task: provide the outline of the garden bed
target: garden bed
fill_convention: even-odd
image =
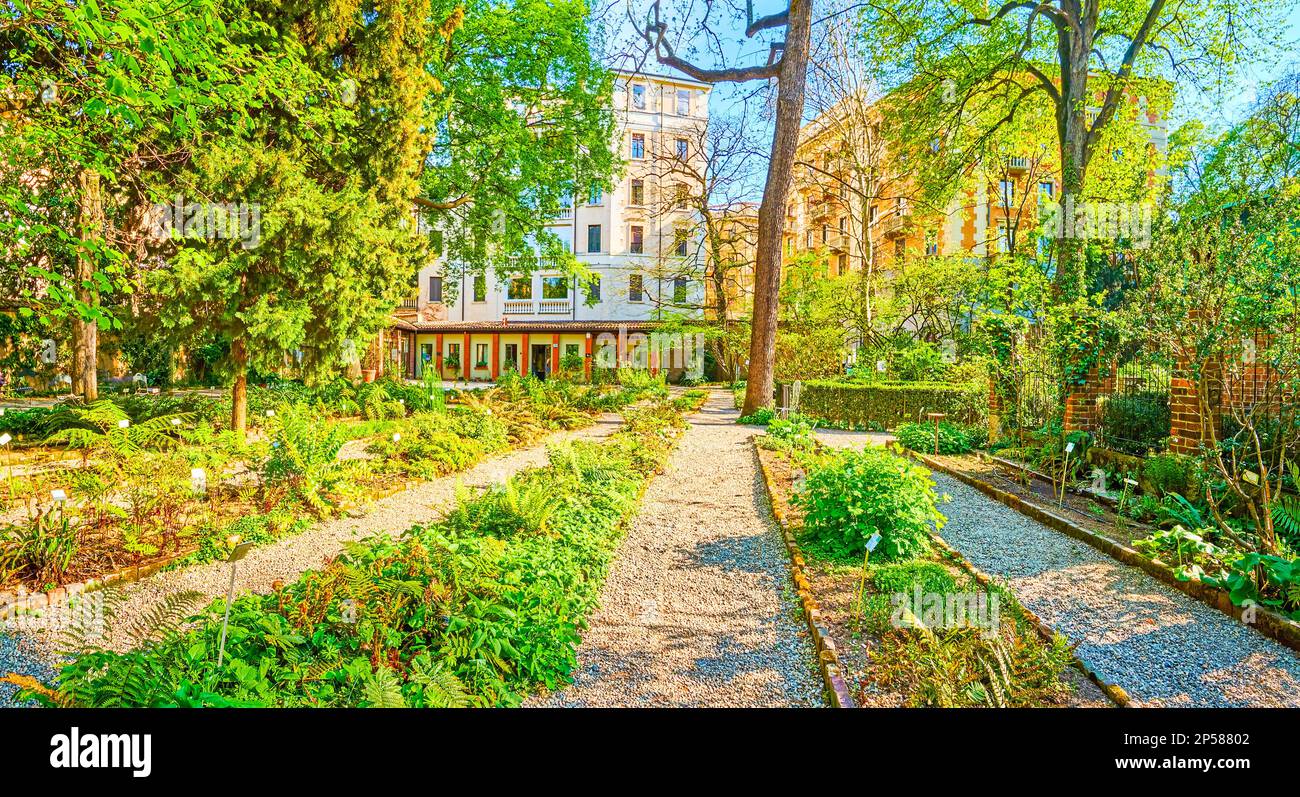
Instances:
[[[1010,595],[981,579],[940,548],[905,562],[867,566],[864,599],[859,601],[859,589],[864,585],[863,564],[820,555],[817,544],[800,546],[812,594],[828,634],[837,643],[837,660],[855,703],[863,707],[993,705],[1022,706],[1112,706],[1111,699],[1082,672],[1069,666],[1074,661],[1063,641],[1045,642],[1035,621]],[[894,600],[892,591],[911,573],[927,584],[926,593],[941,590],[952,594],[994,590],[1003,608],[998,636],[1002,643],[981,644],[976,629],[909,628],[895,626],[889,614],[908,602]],[[757,448],[767,479],[775,512],[796,540],[807,542],[801,507],[792,501],[796,480],[804,478],[803,467],[789,452]],[[972,663],[997,657],[999,649],[1007,655],[1004,676],[968,668]]]
[[[464,469],[499,451],[530,444],[551,431],[589,426],[602,411],[665,392],[661,384],[633,389],[601,388],[522,380],[506,388],[462,397],[446,410],[381,396],[372,388],[362,416],[340,416],[322,407],[284,404],[262,415],[263,439],[242,446],[191,415],[155,415],[151,405],[135,402],[136,415],[125,427],[117,424],[126,415],[112,403],[62,411],[74,418],[71,441],[85,445],[77,465],[7,479],[0,506],[9,523],[0,522],[0,618],[32,608],[43,608],[90,587],[149,574],[165,566],[181,566],[225,557],[231,534],[260,545],[304,529],[314,520],[347,511],[401,489],[413,480],[434,478]],[[204,495],[195,494],[190,471],[202,466],[212,479]],[[346,442],[365,447],[361,455],[338,456]],[[49,499],[56,489],[68,497],[61,505]],[[338,411],[347,411],[350,399],[339,399]]]
[[[523,472],[481,495],[465,495],[441,522],[408,529],[399,537],[383,534],[359,542],[319,571],[310,571],[272,595],[245,595],[234,602],[224,666],[215,666],[223,605],[219,600],[194,619],[187,630],[165,622],[130,653],[85,649],[63,668],[57,692],[30,679],[10,679],[53,704],[90,706],[512,706],[539,689],[553,689],[566,682],[575,664],[579,633],[598,598],[608,564],[649,480],[661,469],[685,425],[681,412],[669,404],[627,411],[624,427],[603,443],[570,443],[552,450],[550,465]]]

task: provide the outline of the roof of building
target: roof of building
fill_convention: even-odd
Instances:
[[[651,321],[579,321],[575,320],[553,321],[531,321],[527,320],[511,321],[411,321],[393,317],[391,327],[405,331],[435,333],[460,332],[556,333],[567,332],[618,332],[624,330],[628,332],[648,332],[658,327],[660,323]]]

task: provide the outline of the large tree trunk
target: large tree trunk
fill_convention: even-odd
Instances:
[[[754,286],[753,313],[746,394],[742,414],[750,414],[762,407],[772,406],[774,396],[774,369],[782,263],[782,241],[788,195],[791,187],[796,151],[803,112],[811,21],[811,0],[791,0],[785,44],[778,81],[775,125],[772,149],[762,202],[759,212]]]
[[[1092,47],[1092,35],[1074,36],[1070,41],[1068,80],[1062,87],[1062,100],[1057,109],[1057,121],[1062,184],[1061,229],[1056,241],[1056,270],[1053,280],[1053,294],[1056,301],[1067,302],[1084,294],[1086,278],[1085,244],[1074,224],[1075,210],[1082,208],[1089,151],[1087,139],[1089,130],[1087,109],[1093,101],[1088,92],[1088,65]]]
[[[73,354],[72,359],[73,389],[88,402],[97,400],[97,322],[85,319],[79,311],[72,320]],[[78,175],[78,226],[80,239],[87,245],[98,243],[102,238],[104,219],[102,189],[99,174],[84,168]],[[76,299],[83,307],[96,307],[98,302],[97,293],[93,287],[94,257],[83,249],[77,255],[73,288]]]
[[[232,408],[231,427],[236,434],[236,439],[242,443],[245,439],[247,428],[247,379],[248,357],[246,346],[242,339],[237,339],[232,342],[231,349],[231,359],[236,371],[235,381],[232,387]]]

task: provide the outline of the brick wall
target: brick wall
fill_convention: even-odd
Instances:
[[[1084,384],[1068,386],[1069,392],[1065,400],[1064,425],[1065,432],[1096,432],[1100,425],[1101,415],[1098,399],[1114,392],[1116,376],[1114,362],[1090,369]]]

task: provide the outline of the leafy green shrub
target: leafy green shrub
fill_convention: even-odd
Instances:
[[[924,453],[935,453],[935,428],[933,423],[906,423],[898,426],[894,432],[896,440],[905,448]],[[972,442],[966,430],[958,425],[942,420],[938,426],[938,453],[945,455],[957,455],[969,452],[972,447]]]
[[[1120,452],[1141,455],[1150,450],[1162,448],[1170,434],[1170,412],[1168,395],[1162,392],[1139,392],[1141,393],[1111,395],[1104,403],[1100,428],[1100,436],[1106,446]]]
[[[272,442],[270,454],[262,466],[262,473],[268,482],[283,482],[289,484],[310,507],[323,515],[330,509],[323,495],[337,482],[338,465],[337,456],[347,438],[345,430],[338,425],[321,423],[319,418],[305,406],[283,404],[270,419]]]
[[[1159,495],[1174,493],[1184,495],[1197,492],[1196,485],[1198,481],[1198,463],[1194,458],[1179,454],[1167,453],[1150,457],[1145,460],[1142,467],[1142,476]]]
[[[957,584],[951,573],[940,563],[928,560],[915,560],[877,565],[870,570],[870,580],[876,594],[870,595],[865,604],[866,629],[873,633],[882,633],[891,628],[891,619],[894,609],[894,596],[901,594],[911,596],[917,587],[922,594],[948,594],[957,591]]]
[[[759,443],[768,447],[772,447],[782,450],[799,449],[806,450],[811,449],[815,446],[816,440],[814,433],[814,427],[808,420],[793,416],[790,420],[775,419],[768,425],[766,435],[759,438]]]
[[[880,532],[882,539],[873,556],[882,561],[904,561],[929,552],[931,527],[938,529],[946,520],[938,510],[930,472],[921,465],[893,454],[882,448],[869,447],[862,451],[840,451],[810,467],[803,489],[794,496],[794,503],[804,511],[804,534],[812,547],[832,559],[861,558],[868,538]]]
[[[738,423],[742,424],[763,425],[765,426],[771,423],[777,416],[774,409],[767,407],[761,407],[749,415],[743,416],[738,419]]]
[[[928,412],[944,412],[950,422],[962,424],[985,424],[987,419],[987,388],[979,385],[921,382],[886,382],[866,383],[815,380],[802,383],[799,411],[823,420],[832,425],[854,428],[892,428],[901,423],[922,421]]]

